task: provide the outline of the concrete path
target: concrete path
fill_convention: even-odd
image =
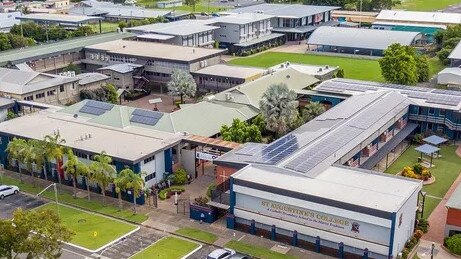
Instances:
[[[419,245],[417,249],[417,254],[420,259],[431,259],[432,242],[425,240],[421,240]],[[434,259],[452,259],[459,258],[451,254],[441,247],[441,245],[437,243],[434,243],[435,247],[434,248]]]

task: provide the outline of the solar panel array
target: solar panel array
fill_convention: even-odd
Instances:
[[[114,106],[113,104],[106,103],[92,100],[88,100],[81,108],[79,111],[80,112],[89,114],[96,115],[98,116],[103,114],[106,112],[111,110]]]
[[[329,136],[322,141],[316,144],[309,147],[305,150],[299,155],[285,165],[286,168],[305,174],[309,174],[312,169],[323,161],[332,156],[337,150],[345,145],[350,141],[358,136],[363,130],[357,128],[349,127],[344,127],[339,129],[333,134]],[[334,158],[339,159],[340,157]]]
[[[380,88],[384,88],[397,89],[399,93],[403,94],[411,98],[424,100],[428,103],[438,104],[452,106],[457,106],[461,101],[461,91],[452,91],[440,89],[435,89],[419,87],[392,84],[368,82],[344,79],[335,79],[335,80],[324,82],[315,89],[322,91],[338,92],[351,91],[357,92],[374,91],[378,90]]]
[[[277,163],[297,150],[298,150],[299,146],[298,138],[293,134],[288,134],[267,146],[259,149],[251,147],[245,148],[238,151],[239,154],[252,155],[251,161],[249,162],[268,164],[275,164]]]
[[[163,115],[163,113],[159,112],[146,110],[140,109],[135,109],[132,113],[132,115],[130,119],[130,123],[131,122],[148,125],[153,126],[157,124],[157,123]]]

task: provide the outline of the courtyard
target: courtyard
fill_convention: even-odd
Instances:
[[[424,217],[428,218],[431,213],[443,198],[452,184],[455,182],[461,171],[461,167],[460,158],[456,152],[458,146],[454,145],[441,146],[441,152],[442,157],[432,160],[435,166],[429,170],[436,180],[433,184],[425,185],[422,190],[427,193],[425,204]],[[410,145],[406,151],[385,171],[386,173],[395,174],[399,173],[403,168],[403,167],[412,165],[417,162],[417,159],[421,154],[415,150],[416,145]]]

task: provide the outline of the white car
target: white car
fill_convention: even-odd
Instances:
[[[1,200],[5,197],[10,195],[17,194],[19,192],[19,188],[16,186],[0,185],[0,200]]]
[[[211,252],[207,257],[207,259],[228,259],[232,256],[236,254],[236,253],[234,250],[226,248],[222,249],[217,249]]]

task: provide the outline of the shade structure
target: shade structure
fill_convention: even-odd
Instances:
[[[433,155],[434,153],[438,153],[440,149],[440,148],[427,144],[425,144],[415,148],[415,150],[421,152],[421,161],[424,153],[425,154],[429,156],[430,156],[430,167],[432,167]]]
[[[448,141],[449,140],[444,138],[436,135],[432,135],[428,137],[423,139],[423,141],[429,144],[435,145],[435,146],[439,145]]]

